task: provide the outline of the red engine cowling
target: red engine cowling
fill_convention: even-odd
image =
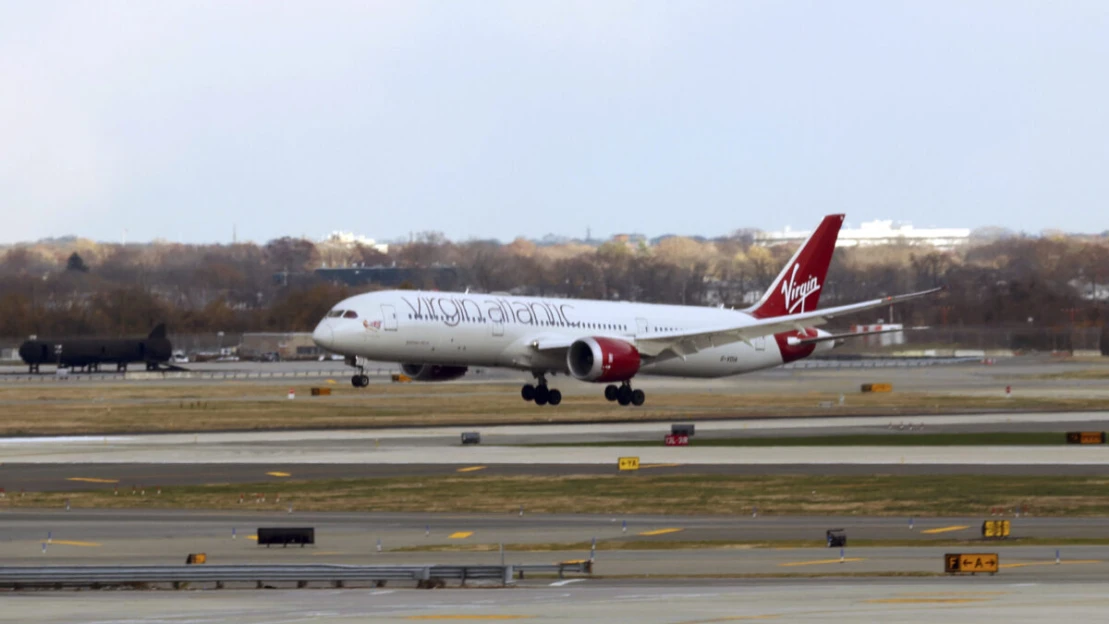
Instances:
[[[567,354],[567,365],[572,375],[581,380],[595,382],[606,382],[623,381],[631,378],[638,372],[641,362],[639,353],[634,346],[622,340],[600,337],[591,337],[578,340],[571,344]]]
[[[402,364],[402,371],[417,381],[447,381],[456,379],[461,377],[467,372],[468,368],[463,366],[449,366],[426,364]]]

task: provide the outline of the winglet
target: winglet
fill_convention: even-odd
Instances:
[[[160,323],[156,325],[150,333],[148,338],[153,339],[166,339],[166,327],[165,323]]]
[[[817,228],[797,251],[760,300],[747,311],[757,318],[768,318],[813,311],[817,308],[820,292],[823,286],[835,247],[839,232],[845,217],[842,213],[825,216]]]

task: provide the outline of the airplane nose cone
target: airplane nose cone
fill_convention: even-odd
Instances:
[[[332,328],[327,323],[320,323],[314,331],[312,335],[313,340],[320,348],[331,349],[334,345],[334,336]]]

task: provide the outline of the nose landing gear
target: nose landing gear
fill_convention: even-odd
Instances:
[[[645,401],[645,393],[641,390],[631,388],[630,381],[624,381],[620,386],[609,384],[605,389],[604,393],[606,400],[618,402],[622,406],[632,405],[639,406],[643,405]]]

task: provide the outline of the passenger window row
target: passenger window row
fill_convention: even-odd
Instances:
[[[628,326],[621,324],[586,322],[576,322],[566,323],[562,322],[542,321],[535,325],[547,327],[565,327],[614,330],[626,330]],[[408,314],[408,319],[412,320],[431,321],[437,321],[448,320],[448,317],[433,315],[418,315]],[[486,323],[491,321],[485,318],[479,318],[477,319],[462,319],[461,322],[478,323]]]

